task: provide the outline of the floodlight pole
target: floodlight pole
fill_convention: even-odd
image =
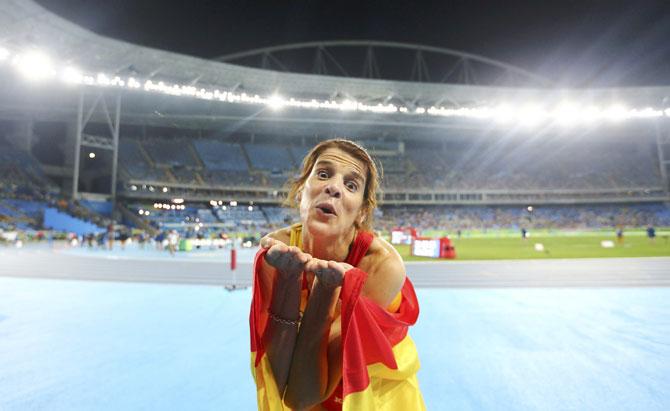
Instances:
[[[116,97],[115,122],[113,128],[113,146],[112,148],[113,152],[111,184],[111,193],[112,207],[115,208],[116,206],[117,182],[118,160],[118,152],[119,140],[120,124],[121,102],[121,95],[119,92]]]
[[[670,147],[670,128],[668,123],[660,124],[657,121],[656,126],[656,141],[659,164],[660,171],[664,190],[666,194],[670,192],[670,183],[668,179],[668,169],[670,166],[670,158],[665,158],[664,146]]]
[[[74,151],[75,149],[74,158],[72,190],[72,200],[76,200],[78,195],[78,182],[79,178],[80,156],[81,145],[82,141],[83,123],[83,115],[84,93],[82,89],[79,94],[76,127],[76,137]]]

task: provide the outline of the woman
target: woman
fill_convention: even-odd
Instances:
[[[412,285],[406,277],[402,259],[391,245],[371,233],[373,211],[376,206],[376,193],[379,182],[375,163],[364,149],[351,141],[336,139],[319,143],[304,159],[301,174],[290,186],[288,203],[299,209],[301,223],[274,232],[263,238],[254,265],[254,289],[250,320],[251,326],[252,370],[257,386],[258,407],[262,410],[298,409],[355,410],[415,410],[425,409],[416,377],[419,365],[415,347],[406,330],[418,318],[418,306]]]

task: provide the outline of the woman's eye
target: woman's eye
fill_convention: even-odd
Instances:
[[[325,171],[319,171],[317,175],[318,175],[319,178],[328,178],[328,173]]]
[[[356,183],[352,182],[348,182],[346,185],[348,189],[352,191],[356,191],[358,187]]]

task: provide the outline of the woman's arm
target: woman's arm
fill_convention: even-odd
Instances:
[[[311,259],[311,255],[301,252],[297,247],[290,247],[275,239],[267,238],[262,241],[262,246],[269,249],[262,263],[261,274],[262,288],[268,294],[272,289],[272,295],[265,295],[264,301],[270,301],[268,306],[269,318],[263,337],[265,347],[279,393],[283,394],[286,386],[293,352],[298,330],[298,323],[300,319],[300,312],[301,274],[307,261]]]
[[[315,280],[310,298],[305,311],[293,354],[285,399],[287,405],[298,410],[308,408],[326,400],[336,388],[342,376],[342,354],[340,317],[335,318],[335,310],[345,272],[353,267],[344,263],[328,262],[314,259],[308,263],[306,270],[315,272]],[[405,278],[404,266],[401,259],[389,256],[371,265],[363,292],[364,295],[383,307],[388,306],[400,290]]]

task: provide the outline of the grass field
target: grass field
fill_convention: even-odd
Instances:
[[[627,232],[622,244],[618,244],[612,232],[570,232],[542,233],[532,236],[526,240],[522,240],[518,234],[513,237],[504,233],[492,232],[485,234],[474,235],[452,240],[455,247],[458,260],[537,259],[564,258],[588,258],[670,256],[670,240],[667,232],[660,232],[657,238],[652,242],[640,231]],[[397,250],[406,261],[434,261],[434,259],[410,256],[410,245],[396,245]],[[614,242],[614,248],[603,248],[600,242],[608,240]],[[542,244],[544,251],[536,251],[535,244]]]

